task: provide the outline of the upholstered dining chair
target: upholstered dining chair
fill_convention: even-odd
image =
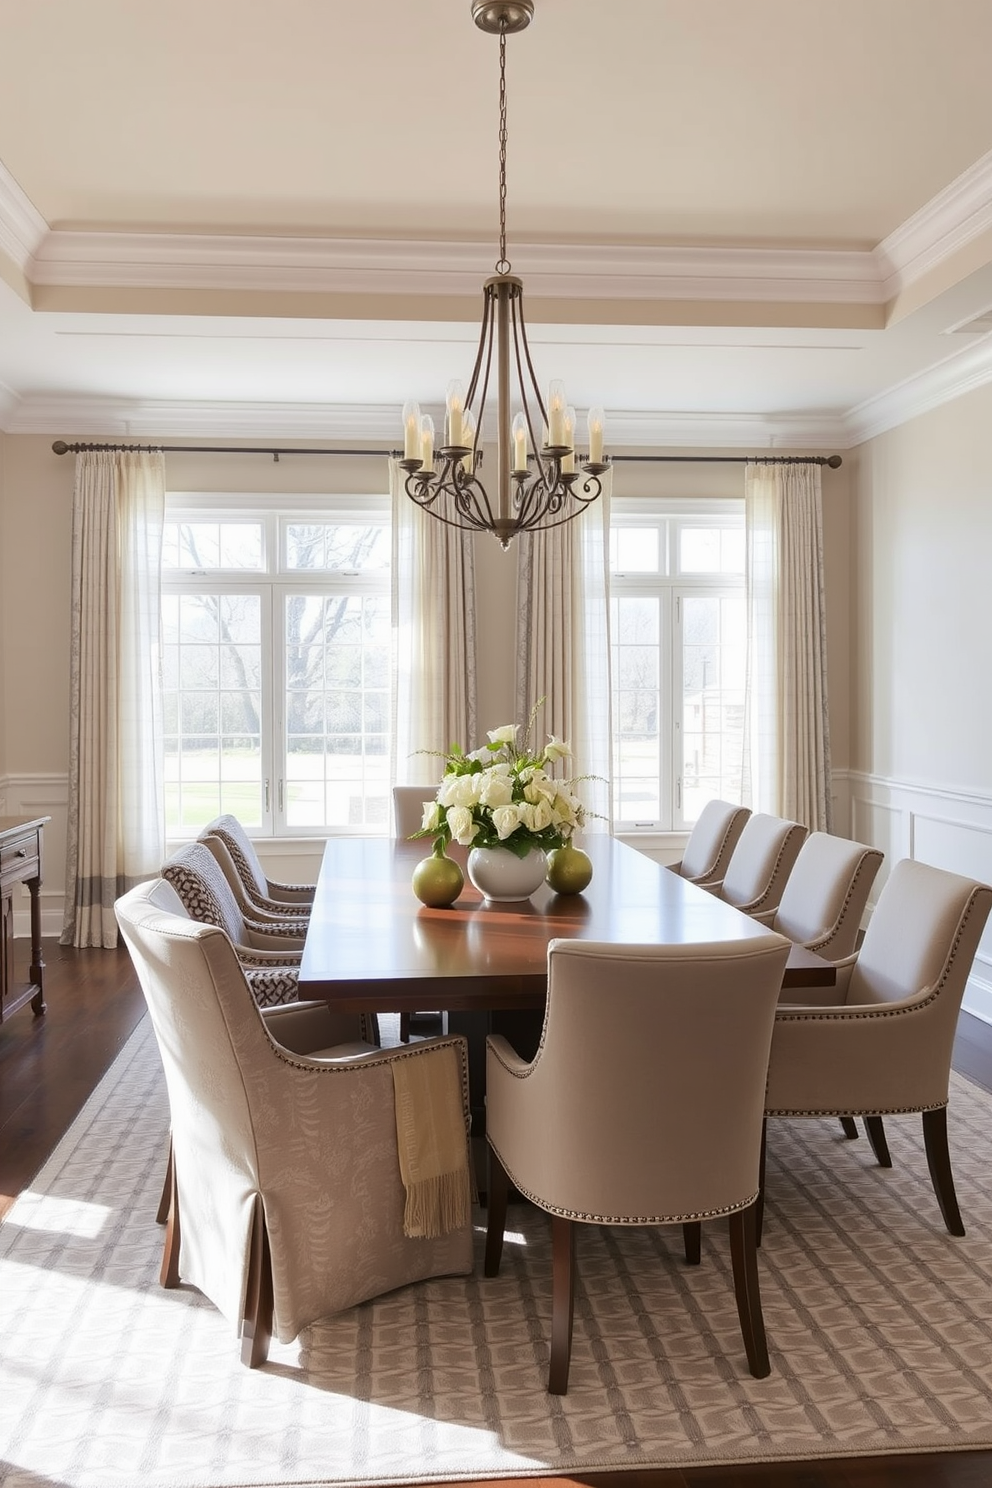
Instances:
[[[672,865],[671,869],[690,881],[700,885],[709,885],[722,881],[731,856],[750,813],[749,808],[718,800],[711,800],[705,805],[691,831],[681,861]]]
[[[217,861],[241,913],[247,922],[260,929],[273,925],[281,928],[281,933],[304,937],[312,908],[311,904],[299,905],[279,904],[274,900],[267,901],[272,907],[266,908],[250,896],[243,872],[231,851],[230,838],[217,835],[208,828],[201,830],[197,840],[210,851]]]
[[[778,909],[754,915],[776,931],[835,964],[839,971],[834,988],[810,988],[808,998],[818,1005],[843,1002],[850,971],[854,964],[861,922],[875,878],[883,860],[883,852],[860,843],[821,832],[813,832],[804,840],[784,889]],[[801,989],[790,988],[781,998],[793,1005],[805,1001],[808,994]]]
[[[497,1275],[501,1256],[509,1183],[552,1216],[553,1284],[550,1393],[565,1394],[570,1365],[576,1223],[615,1225],[681,1225],[687,1262],[699,1262],[701,1220],[728,1218],[737,1307],[749,1368],[758,1379],[770,1372],[761,1308],[755,1248],[755,1221],[765,1082],[773,1018],[790,942],[771,931],[744,940],[691,945],[637,945],[554,939],[549,946],[546,1014],[541,1043],[533,1061],[521,1060],[504,1037],[491,1035],[487,1042],[487,1140],[491,1149],[485,1275]]]
[[[254,1004],[229,937],[222,929],[190,920],[168,884],[155,879],[128,892],[116,903],[117,917],[145,996],[165,1070],[173,1133],[173,1193],[162,1280],[166,1287],[189,1281],[207,1296],[240,1333],[242,1361],[252,1367],[264,1363],[271,1335],[290,1343],[310,1323],[397,1287],[431,1277],[468,1273],[472,1266],[471,1202],[468,1157],[466,1047],[463,1038],[426,1041],[406,1049],[365,1051],[340,1042],[343,1025],[326,1007],[289,1008],[266,1020]],[[447,1207],[432,1202],[432,1184],[444,1191]]]
[[[992,887],[907,858],[896,864],[881,892],[847,983],[843,1006],[779,1006],[775,1019],[765,1104],[767,1117],[841,1117],[854,1133],[853,1118],[863,1116],[875,1157],[882,1167],[892,1166],[882,1120],[885,1115],[922,1112],[924,1142],[930,1176],[945,1225],[952,1235],[964,1235],[950,1162],[946,1121],[952,1050],[960,1006],[968,977],[992,904]]]
[[[721,883],[707,887],[721,898],[749,915],[761,915],[777,910],[792,870],[807,834],[807,827],[766,813],[755,813],[747,819],[732,853]]]
[[[263,924],[245,918],[213,853],[201,841],[179,848],[162,867],[162,877],[174,888],[190,918],[223,928],[232,941],[254,997],[261,1006],[297,1000],[299,969],[304,943],[305,925]]]
[[[267,878],[252,841],[243,825],[233,814],[227,813],[214,818],[202,831],[201,838],[208,835],[218,838],[224,843],[240,876],[248,899],[260,909],[288,916],[298,914],[304,917],[309,915],[315,892],[315,884],[290,884],[271,880]]]

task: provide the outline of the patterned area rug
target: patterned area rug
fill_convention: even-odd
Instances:
[[[263,1371],[244,1370],[227,1324],[189,1287],[166,1293],[156,1284],[163,1234],[154,1219],[164,1165],[167,1113],[157,1051],[146,1021],[141,1025],[45,1168],[0,1229],[0,1482],[17,1488],[56,1483],[71,1488],[231,1488],[235,1485],[338,1485],[738,1462],[992,1446],[992,1099],[956,1078],[950,1108],[951,1147],[968,1237],[955,1241],[944,1232],[928,1180],[918,1117],[888,1121],[894,1168],[877,1168],[866,1140],[846,1142],[836,1122],[776,1122],[769,1138],[768,1208],[760,1275],[773,1372],[762,1382],[748,1375],[735,1311],[725,1225],[704,1228],[702,1266],[684,1266],[679,1230],[580,1231],[573,1363],[568,1397],[554,1400],[545,1390],[550,1314],[550,1249],[546,1222],[534,1211],[514,1206],[501,1277],[435,1281],[404,1290],[314,1326],[292,1347],[275,1346]]]

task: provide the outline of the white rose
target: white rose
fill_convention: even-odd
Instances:
[[[554,801],[559,789],[558,785],[541,770],[530,771],[530,776],[524,790],[525,799],[535,804],[541,800]]]
[[[456,806],[469,808],[477,804],[479,787],[478,783],[482,777],[479,773],[447,776],[442,782],[438,795],[439,803],[446,807]]]
[[[520,806],[507,804],[495,808],[492,813],[493,825],[500,840],[504,840],[512,834],[520,824]]]
[[[471,812],[467,807],[456,805],[450,808],[447,813],[447,824],[454,840],[461,845],[466,846],[470,845],[481,828],[474,820]]]
[[[484,763],[491,758],[491,751],[485,746],[469,753],[465,757],[469,760]]]
[[[481,782],[478,799],[480,804],[493,808],[504,806],[510,804],[513,798],[513,785],[507,774],[499,773],[495,771],[484,771],[480,778]]]
[[[554,816],[551,804],[543,799],[534,805],[532,809],[533,814],[532,822],[528,823],[533,831],[539,832],[552,824]]]
[[[423,817],[420,830],[431,831],[436,831],[440,825],[441,819],[441,806],[436,800],[423,803]]]
[[[527,829],[531,831],[536,830],[535,825],[535,815],[537,808],[532,804],[526,801],[518,804],[517,809],[521,824]]]
[[[488,732],[488,738],[494,744],[502,746],[515,744],[518,727],[516,724],[503,726],[495,730]]]
[[[572,750],[568,744],[552,735],[545,747],[544,754],[549,761],[553,761],[571,756]]]

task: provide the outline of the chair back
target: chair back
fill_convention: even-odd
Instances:
[[[425,785],[397,785],[392,788],[393,814],[393,835],[398,838],[407,838],[420,829],[423,819],[424,803],[433,798],[433,788]]]
[[[227,813],[214,818],[199,835],[201,840],[208,835],[220,838],[226,847],[245,887],[251,896],[252,891],[263,899],[268,897],[268,881],[251,839],[242,824],[234,815]]]
[[[690,833],[678,871],[682,877],[701,884],[721,880],[750,813],[749,808],[718,800],[711,800],[704,807]]]
[[[524,1119],[532,1136],[517,1131],[511,1177],[545,1207],[576,1217],[614,1223],[678,1222],[729,1213],[750,1203],[757,1194],[764,1094],[773,1021],[790,942],[770,931],[741,940],[691,945],[629,945],[558,939],[550,944],[547,1011],[540,1048],[522,1083],[528,1100],[507,1102],[514,1110],[494,1109],[490,1090],[486,1134],[500,1156],[501,1122]],[[532,1139],[537,1122],[542,1141]]]
[[[757,813],[750,816],[744,825],[724,876],[719,896],[744,911],[754,914],[769,914],[778,909],[786,884],[807,834],[806,826],[763,813]]]
[[[243,913],[215,856],[204,843],[199,841],[179,848],[162,867],[162,876],[175,891],[188,915],[195,920],[222,928],[235,944],[248,944],[251,940]]]
[[[782,894],[781,902],[772,927],[793,941],[806,946],[832,961],[844,960],[855,952],[861,921],[871,888],[883,860],[883,853],[863,844],[815,831],[803,843]]]
[[[895,865],[880,894],[849,981],[846,1001],[848,1005],[886,1004],[925,994],[928,1000],[936,993],[943,1008],[942,1018],[953,1033],[967,980],[992,904],[992,889],[988,885],[906,858]]]

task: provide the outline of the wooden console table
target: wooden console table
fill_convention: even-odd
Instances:
[[[0,817],[0,913],[2,917],[2,933],[0,937],[0,1023],[30,1001],[36,1017],[46,1011],[43,992],[43,970],[40,905],[40,890],[42,878],[42,847],[43,827],[51,817]],[[30,896],[30,963],[27,982],[17,980],[14,961],[14,890],[19,883],[27,886]]]

